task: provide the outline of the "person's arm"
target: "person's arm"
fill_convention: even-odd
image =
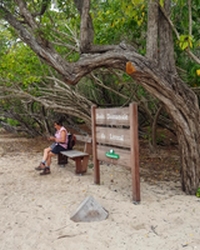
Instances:
[[[56,137],[54,136],[50,136],[48,139],[48,140],[53,141],[55,141]]]

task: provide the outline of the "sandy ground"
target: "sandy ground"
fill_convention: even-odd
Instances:
[[[52,164],[52,174],[47,176],[40,176],[34,169],[41,160],[42,152],[31,142],[33,146],[22,147],[27,139],[15,139],[1,136],[0,181],[0,250],[30,250],[34,249],[41,250],[102,250],[106,249],[115,250],[159,250],[200,249],[200,199],[194,196],[187,196],[181,190],[180,183],[171,181],[158,181],[155,185],[151,185],[141,178],[141,201],[139,205],[133,205],[132,200],[130,171],[119,166],[101,165],[101,185],[95,185],[93,181],[93,168],[88,169],[87,175],[79,176],[74,174],[74,162],[70,161],[66,168],[59,167],[55,158]],[[108,218],[102,221],[88,222],[74,222],[70,218],[80,204],[89,196],[93,196],[95,200],[109,212]],[[9,140],[10,144],[6,144]]]

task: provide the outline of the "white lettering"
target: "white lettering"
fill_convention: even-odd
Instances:
[[[100,119],[105,119],[105,118],[104,114],[97,114],[96,119],[102,120]]]
[[[106,120],[128,120],[128,115],[127,114],[121,115],[116,115],[110,114],[108,113],[106,118],[108,119]]]
[[[120,141],[124,141],[124,135],[116,135],[110,134],[110,139],[113,140]]]
[[[106,135],[104,133],[100,135],[101,140],[102,139],[106,139]]]

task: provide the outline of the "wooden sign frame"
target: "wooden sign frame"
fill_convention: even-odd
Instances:
[[[134,202],[140,202],[140,186],[139,163],[139,151],[138,128],[138,108],[136,103],[131,103],[129,107],[123,108],[115,108],[105,109],[97,108],[94,104],[91,109],[92,123],[92,130],[93,152],[94,174],[94,180],[95,184],[100,184],[100,168],[99,161],[104,161],[108,163],[116,164],[132,168],[131,169],[132,181],[132,198]]]

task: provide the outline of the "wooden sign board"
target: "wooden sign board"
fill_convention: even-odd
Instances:
[[[107,127],[96,127],[96,140],[98,144],[99,144],[115,145],[120,147],[130,148],[130,130],[128,129],[111,128]]]
[[[94,173],[94,180],[96,184],[100,184],[100,170],[99,161],[104,161],[108,163],[116,164],[129,167],[131,168],[132,180],[132,185],[133,201],[138,202],[140,201],[140,192],[139,169],[139,157],[138,134],[137,107],[137,103],[133,103],[127,108],[121,108],[97,109],[96,106],[93,106],[91,111],[92,115],[92,129],[93,151]]]
[[[96,109],[96,117],[95,119],[96,125],[107,125],[122,126],[122,125],[126,126],[130,126],[130,124],[129,119],[130,121],[129,114],[129,108],[111,108],[109,109]]]

